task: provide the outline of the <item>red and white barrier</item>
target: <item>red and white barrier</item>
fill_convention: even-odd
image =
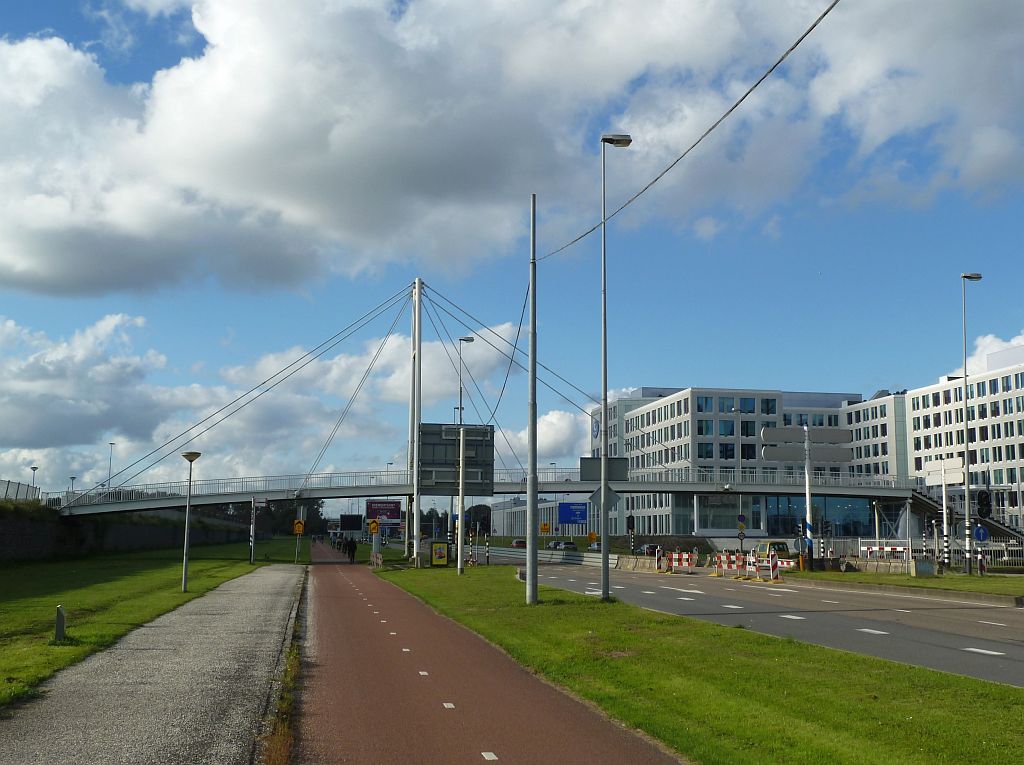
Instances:
[[[904,546],[867,546],[861,548],[861,552],[866,552],[867,559],[890,559],[897,558],[901,560],[906,560],[908,548]]]
[[[684,572],[690,574],[694,573],[694,568],[697,564],[697,555],[690,553],[684,553],[675,552],[666,554],[665,561],[666,571],[669,573]]]

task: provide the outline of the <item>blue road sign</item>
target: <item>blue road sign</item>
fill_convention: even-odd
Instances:
[[[976,541],[980,542],[984,542],[988,541],[990,536],[989,532],[987,528],[979,525],[974,530],[974,537]]]
[[[558,502],[558,524],[586,524],[588,515],[588,502]]]

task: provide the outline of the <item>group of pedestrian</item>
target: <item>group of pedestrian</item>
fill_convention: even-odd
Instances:
[[[355,558],[357,546],[356,540],[339,535],[332,539],[332,547],[340,552],[348,558],[349,563],[355,563]]]

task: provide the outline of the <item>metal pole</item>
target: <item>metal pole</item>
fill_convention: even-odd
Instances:
[[[182,585],[182,593],[188,592],[189,539],[190,523],[190,510],[192,487],[192,480],[193,460],[189,460],[189,474],[187,491],[184,534],[183,562]]]
[[[415,566],[419,566],[420,554],[420,505],[421,501],[420,492],[420,449],[421,445],[420,430],[422,397],[422,336],[421,303],[422,281],[417,276],[414,288],[415,337],[414,364],[414,426],[413,451],[414,455],[412,468],[413,478],[413,551]]]
[[[600,498],[601,568],[601,598],[607,601],[610,597],[609,566],[609,509],[607,505],[608,483],[608,429],[607,392],[608,388],[607,335],[607,290],[606,243],[606,144],[603,140],[601,146],[601,362],[602,366],[601,381],[601,411]]]
[[[110,450],[108,460],[108,479],[107,484],[108,494],[111,488],[112,470],[112,452],[116,442],[109,442]]]
[[[967,339],[966,318],[966,275],[961,273],[962,299],[964,371],[963,377],[964,453],[964,486],[965,544],[966,556],[965,571],[969,576],[972,572],[972,546],[970,504],[971,500],[970,493],[971,475],[970,470],[969,447],[968,397]]]
[[[813,558],[814,560],[812,516],[811,475],[811,457],[809,431],[808,425],[804,425],[805,441],[805,523],[806,551],[808,570],[814,571]]]
[[[537,592],[538,564],[537,546],[538,542],[537,508],[537,418],[536,385],[537,354],[536,299],[537,292],[536,277],[536,194],[531,194],[530,256],[529,288],[530,300],[528,408],[528,458],[526,524],[527,548],[526,571],[526,603],[530,605],[538,602]]]
[[[250,529],[249,560],[250,564],[254,564],[255,527],[256,523],[256,501],[255,497],[252,497],[251,518]]]
[[[950,564],[949,531],[948,498],[948,492],[945,474],[945,464],[944,462],[941,470],[942,486],[942,546],[943,550],[942,557],[942,564],[944,568],[948,568]]]
[[[460,424],[459,431],[459,485],[457,537],[457,567],[458,575],[463,575],[464,571],[463,555],[464,551],[464,532],[466,528],[464,503],[465,497],[464,469],[465,465],[465,429]]]
[[[414,483],[413,470],[415,456],[416,428],[416,399],[415,368],[417,355],[415,341],[417,316],[414,301],[410,338],[411,351],[410,359],[409,428],[407,451],[407,467],[410,477],[410,483]],[[411,555],[410,543],[413,525],[412,513],[413,505],[413,493],[406,497],[406,518],[404,538],[404,548],[406,555]],[[415,300],[415,284],[413,290],[413,300]]]

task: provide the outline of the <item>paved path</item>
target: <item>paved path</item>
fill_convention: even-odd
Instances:
[[[249,764],[274,681],[280,677],[282,655],[304,568],[299,566],[272,565],[235,579],[128,634],[111,648],[61,672],[42,686],[42,696],[5,712],[0,721],[0,762],[24,765],[146,765]]]
[[[484,640],[434,611],[400,589],[378,578],[365,565],[312,565],[307,613],[306,675],[298,724],[297,765],[364,763],[368,765],[458,765],[462,763],[555,763],[569,765],[677,763],[681,762],[600,713],[533,676]],[[314,561],[336,558],[329,546],[314,545]]]

